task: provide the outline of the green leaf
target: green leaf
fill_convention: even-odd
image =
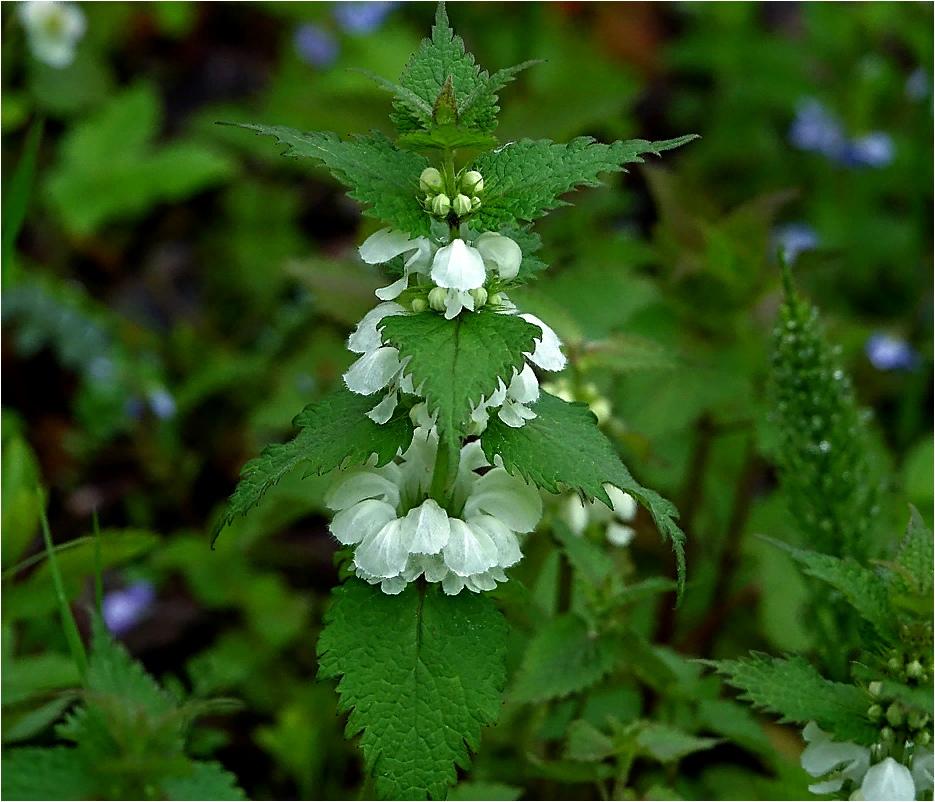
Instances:
[[[79,686],[80,677],[74,662],[69,655],[48,651],[40,654],[20,656],[4,662],[1,683],[3,705],[10,705],[44,695],[54,691]]]
[[[572,567],[592,586],[600,586],[615,570],[615,565],[609,555],[586,536],[574,533],[571,529],[560,520],[555,520],[552,527],[556,539],[561,544]]]
[[[322,162],[335,178],[350,189],[348,196],[365,204],[364,214],[378,219],[413,236],[426,236],[430,234],[430,218],[420,204],[419,175],[429,163],[422,155],[397,148],[385,135],[377,131],[343,140],[336,134],[328,132],[303,132],[287,127],[250,124],[236,124],[262,135],[274,136],[279,142],[288,146],[284,155],[314,159]]]
[[[883,636],[893,635],[894,615],[889,603],[888,590],[885,579],[873,570],[863,567],[851,558],[841,559],[833,556],[795,548],[776,540],[764,538],[787,552],[804,567],[804,573],[826,583],[840,592],[851,606]]]
[[[160,101],[153,86],[141,84],[116,95],[102,108],[67,132],[62,142],[60,160],[49,180],[49,193],[67,227],[81,234],[90,234],[111,221],[131,219],[146,212],[158,203],[177,201],[230,178],[235,172],[235,165],[226,154],[193,142],[177,141],[158,147],[153,143],[161,124]]]
[[[582,690],[596,683],[611,671],[621,655],[618,643],[612,638],[590,632],[586,624],[576,616],[567,613],[554,619],[540,628],[528,645],[512,688],[511,697],[518,702],[538,702],[563,697]]]
[[[269,489],[300,465],[305,465],[307,475],[325,473],[339,467],[346,467],[366,462],[373,453],[377,455],[378,465],[386,464],[396,456],[398,450],[407,448],[412,438],[412,426],[407,413],[401,408],[384,426],[375,423],[365,415],[374,405],[374,399],[357,395],[342,389],[306,407],[292,422],[301,430],[290,442],[267,446],[260,456],[248,462],[243,468],[240,481],[214,531],[212,542],[216,540],[222,529],[247,512],[260,501]]]
[[[40,499],[36,491],[40,481],[38,462],[27,441],[16,432],[9,433],[4,419],[4,436],[2,442],[2,468],[0,479],[3,502],[0,517],[2,524],[2,564],[5,569],[13,562],[20,558],[38,532]]]
[[[39,706],[23,710],[12,710],[5,707],[3,715],[3,725],[2,740],[4,744],[33,739],[51,726],[75,702],[76,694],[72,693],[63,693],[53,698],[49,701]]]
[[[894,589],[899,593],[910,593],[931,599],[933,586],[933,535],[916,508],[911,506],[911,515],[905,536],[900,543],[896,556],[892,582]]]
[[[589,137],[578,137],[566,145],[544,140],[525,139],[507,144],[478,158],[472,166],[484,176],[485,185],[482,205],[475,216],[478,226],[486,230],[496,230],[505,225],[520,222],[531,222],[558,206],[569,205],[559,197],[579,186],[599,186],[598,176],[602,173],[622,171],[624,164],[642,162],[641,154],[660,152],[681,146],[695,138],[691,135],[675,139],[653,142],[642,140],[617,141],[609,145],[597,142]]]
[[[720,739],[695,736],[666,724],[654,723],[648,723],[639,733],[636,739],[637,743],[644,754],[660,762],[665,763],[678,761],[692,753],[709,749],[720,743]]]
[[[484,311],[461,314],[452,321],[432,312],[383,318],[383,341],[398,348],[402,359],[411,358],[406,370],[412,375],[414,385],[422,389],[430,410],[438,412],[437,422],[441,433],[450,443],[457,440],[474,404],[496,389],[498,377],[509,383],[513,368],[520,369],[524,361],[524,352],[533,352],[535,337],[540,336],[542,330],[517,316]]]
[[[455,765],[467,768],[470,749],[477,749],[482,726],[493,723],[499,714],[508,632],[506,621],[487,596],[465,593],[446,597],[436,585],[421,589],[411,583],[399,596],[389,596],[357,579],[350,579],[335,590],[318,646],[321,678],[337,678],[341,712],[350,712],[346,732],[349,737],[360,733],[366,768],[374,776],[377,793],[382,797],[408,799],[443,798],[456,777]]]
[[[238,785],[236,777],[216,762],[192,761],[190,774],[167,778],[161,782],[166,798],[170,800],[243,800],[248,799]]]
[[[522,788],[502,783],[478,781],[461,782],[449,792],[447,799],[451,802],[471,802],[475,800],[499,800],[503,802],[511,802],[520,798],[523,792]]]
[[[754,653],[750,657],[733,660],[714,661],[710,663],[727,682],[743,691],[741,697],[761,709],[781,716],[781,722],[793,722],[804,725],[813,719],[823,729],[834,734],[836,740],[852,741],[869,746],[878,739],[878,727],[870,722],[865,713],[872,701],[864,691],[854,685],[832,682],[821,676],[816,669],[800,656],[780,658]]]
[[[545,392],[533,408],[538,416],[520,428],[508,427],[497,418],[492,418],[480,440],[486,455],[491,462],[496,454],[501,457],[507,470],[552,493],[574,490],[591,499],[596,498],[611,506],[603,485],[609,483],[630,494],[649,511],[662,536],[670,541],[677,560],[679,593],[684,585],[684,534],[677,525],[678,512],[672,503],[635,481],[610,442],[597,427],[596,419],[585,404],[566,402]]]
[[[484,131],[493,130],[496,126],[496,119],[499,109],[497,93],[509,83],[513,81],[520,72],[541,62],[541,60],[530,60],[499,70],[485,80],[478,83],[473,92],[459,102],[458,113],[459,122],[468,127]],[[482,77],[486,77],[486,73],[481,73]]]
[[[590,762],[603,760],[619,751],[619,747],[612,738],[587,721],[578,719],[569,726],[565,750],[565,757],[571,760]]]
[[[448,150],[471,148],[482,148],[489,149],[497,144],[497,140],[490,135],[471,131],[459,125],[448,124],[434,126],[430,131],[415,131],[403,134],[399,138],[400,144],[408,148],[417,149]]]
[[[25,747],[3,753],[0,780],[3,799],[26,800],[70,800],[95,798],[96,787],[89,763],[77,750],[65,747],[43,748],[33,748]]]
[[[581,369],[585,371],[595,369],[610,370],[617,373],[626,373],[639,370],[669,370],[677,367],[678,361],[674,354],[663,346],[651,339],[632,334],[614,333],[608,339],[592,344],[584,354],[581,361]]]
[[[26,217],[35,177],[38,154],[43,132],[43,122],[39,120],[33,124],[26,138],[21,157],[17,164],[3,198],[2,211],[2,241],[0,248],[2,256],[2,283],[4,288],[8,287],[15,276],[16,268],[15,243]]]

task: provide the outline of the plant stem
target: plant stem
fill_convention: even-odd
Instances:
[[[430,496],[441,506],[446,508],[448,501],[449,474],[452,460],[451,459],[452,449],[446,444],[439,442],[430,488]]]
[[[50,569],[57,598],[63,627],[70,650],[82,680],[86,677],[88,666],[87,655],[66,595],[62,578],[52,542],[51,535],[45,509],[45,502],[41,489],[36,488],[40,498],[39,512],[42,531]]]
[[[99,521],[96,507],[92,512],[92,519],[94,539],[94,565],[95,587],[95,603],[98,616],[103,616],[103,582],[102,573],[103,571]]]

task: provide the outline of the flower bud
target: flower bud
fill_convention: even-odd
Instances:
[[[894,656],[888,660],[887,665],[890,670],[894,672],[899,672],[903,667],[903,662],[902,658],[898,656]]]
[[[502,295],[498,293],[494,293],[488,296],[488,303],[494,306],[498,306],[502,304]]]
[[[444,189],[444,182],[440,171],[432,167],[428,167],[422,171],[419,181],[421,190],[426,193],[432,194],[439,193]]]
[[[434,215],[441,217],[447,216],[451,207],[450,200],[446,194],[439,194],[432,199],[431,206],[431,210]]]
[[[878,704],[872,704],[868,709],[866,714],[868,718],[872,721],[877,721],[882,717],[883,713],[883,708]]]
[[[484,188],[484,182],[481,173],[475,170],[471,170],[463,174],[461,178],[461,188],[466,195],[476,195],[481,193]]]
[[[907,717],[907,722],[910,728],[914,730],[919,730],[925,728],[929,722],[929,716],[921,711],[917,710],[911,710]]]
[[[412,311],[417,313],[425,311],[428,307],[427,299],[420,297],[415,297],[411,302],[411,307]]]
[[[901,706],[895,702],[890,704],[886,712],[886,718],[890,725],[897,727],[901,726],[904,720],[904,714]]]
[[[916,742],[922,745],[926,746],[930,744],[932,739],[931,733],[927,728],[917,735]]]
[[[919,660],[914,660],[906,666],[906,673],[909,678],[916,679],[921,678],[924,673],[923,666]]]
[[[882,682],[878,681],[871,681],[868,686],[868,691],[871,696],[875,697],[879,697],[882,693]]]
[[[470,198],[463,194],[458,194],[454,199],[452,206],[456,214],[460,217],[467,215],[472,210],[472,206]]]
[[[435,311],[444,311],[446,308],[447,296],[447,292],[444,288],[438,287],[434,287],[428,294],[428,306]]]
[[[894,738],[895,734],[892,728],[888,726],[882,728],[880,735],[881,741],[885,743],[891,742]]]
[[[473,212],[480,208],[481,204],[480,198],[474,195],[471,199],[471,206]]]
[[[470,293],[475,302],[475,308],[479,308],[485,305],[488,300],[488,294],[486,289],[482,287],[470,290]]]

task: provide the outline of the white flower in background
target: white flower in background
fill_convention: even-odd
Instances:
[[[27,33],[30,50],[36,59],[54,68],[65,68],[73,62],[77,44],[86,31],[86,19],[84,14],[76,4],[46,0],[34,0],[19,4],[18,11],[22,23]]]
[[[631,496],[614,485],[605,484],[604,489],[612,503],[612,509],[608,509],[604,503],[599,501],[584,502],[577,494],[570,494],[563,499],[559,515],[574,534],[581,535],[591,523],[606,524],[605,535],[611,544],[622,547],[629,545],[635,535],[635,530],[629,525],[635,519],[637,512],[637,503]]]
[[[498,416],[508,427],[521,428],[527,420],[535,419],[536,415],[528,406],[538,400],[540,393],[538,380],[529,363],[520,372],[514,370],[508,385],[500,377],[498,385],[490,395],[482,398],[472,411],[472,419],[479,431],[483,431],[487,424],[491,410],[498,409]],[[531,364],[545,371],[559,371],[565,367],[567,360],[561,350],[561,342],[553,330],[536,316],[529,314],[519,314],[521,318],[541,329],[541,337],[536,338],[533,352],[523,354]],[[505,313],[516,314],[516,308],[504,298]]]
[[[859,784],[870,766],[870,752],[868,748],[853,743],[833,741],[827,733],[820,729],[815,722],[809,722],[803,730],[803,738],[808,743],[800,758],[803,769],[813,777],[824,779],[809,786],[811,792],[817,794],[827,794],[839,792],[847,779],[855,784]]]
[[[444,592],[452,596],[465,588],[474,592],[493,589],[497,582],[507,581],[503,570],[522,558],[517,533],[531,533],[541,517],[541,499],[536,489],[509,475],[500,464],[481,476],[477,470],[489,466],[478,441],[462,447],[459,466],[447,511],[428,495],[439,440],[434,428],[418,427],[415,431],[412,443],[399,462],[377,468],[370,465],[342,476],[327,494],[326,504],[336,512],[329,529],[342,544],[356,546],[353,562],[357,576],[391,594],[400,593],[408,583],[423,575],[428,582],[441,582]],[[413,416],[428,422],[423,405],[422,411]]]

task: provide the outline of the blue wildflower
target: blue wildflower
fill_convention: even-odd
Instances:
[[[332,64],[338,57],[340,50],[339,44],[332,34],[318,26],[308,23],[298,27],[294,34],[294,42],[296,50],[301,59],[312,66],[319,67],[326,67]]]
[[[144,581],[140,581],[131,584],[122,589],[109,592],[104,597],[102,603],[102,613],[104,622],[109,631],[116,636],[124,635],[136,626],[148,613],[156,597],[155,590],[151,583]]]
[[[795,117],[789,131],[789,140],[797,149],[820,153],[828,158],[838,160],[846,148],[846,137],[838,120],[816,99],[807,99],[798,104]]]
[[[170,393],[162,387],[149,392],[148,397],[149,404],[152,411],[158,418],[163,420],[173,418],[176,412],[176,404],[174,399]]]
[[[879,168],[887,166],[892,162],[894,155],[894,147],[891,137],[883,132],[873,132],[854,140],[848,145],[844,159],[845,163],[853,166]]]
[[[914,369],[918,365],[919,357],[916,351],[904,339],[882,332],[876,332],[868,338],[865,349],[868,359],[875,368],[882,371],[906,371]]]
[[[380,28],[388,14],[396,7],[397,2],[381,2],[375,0],[371,2],[342,2],[335,5],[332,13],[339,26],[347,33],[356,34],[363,34],[370,33]]]
[[[910,100],[917,101],[922,101],[928,96],[930,87],[929,84],[929,74],[921,67],[917,67],[908,77],[905,86],[905,91],[906,95]]]
[[[772,250],[774,254],[778,250],[786,263],[790,265],[794,264],[800,254],[812,250],[820,246],[820,239],[814,229],[805,223],[795,222],[778,227],[774,230],[772,238],[773,244]]]

